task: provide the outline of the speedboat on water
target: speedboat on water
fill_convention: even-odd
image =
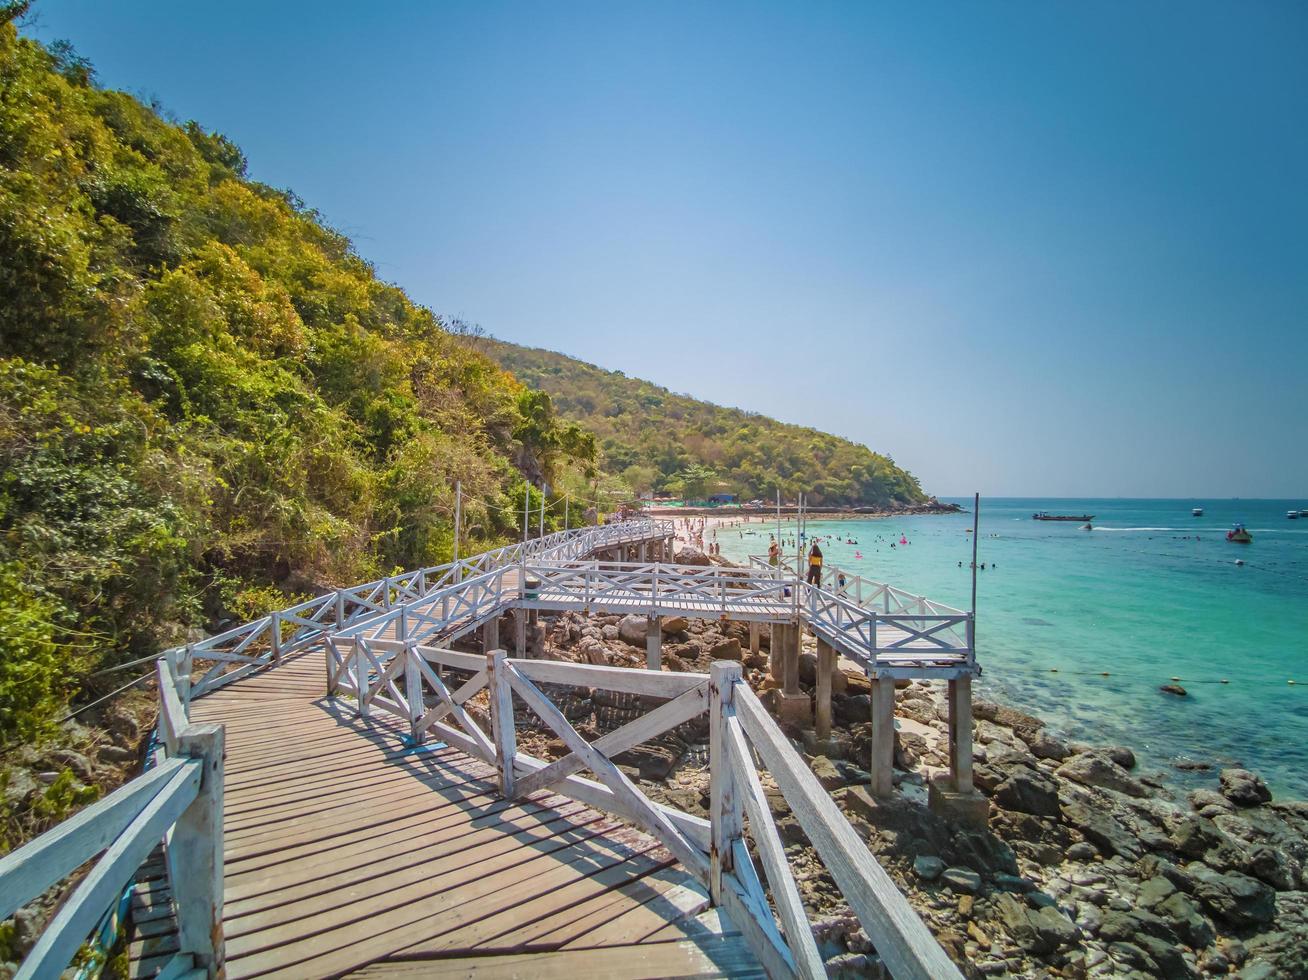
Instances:
[[[1291,520],[1296,520],[1300,515],[1299,511],[1291,509],[1287,513],[1287,518]]]
[[[1252,537],[1243,524],[1236,524],[1226,535],[1226,540],[1237,543],[1252,543]]]
[[[1200,507],[1196,507],[1192,509],[1192,516],[1196,517],[1200,517],[1204,516],[1204,508]]]

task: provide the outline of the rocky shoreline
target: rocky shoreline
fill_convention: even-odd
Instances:
[[[990,803],[985,827],[954,824],[927,810],[927,785],[934,774],[947,768],[945,685],[902,681],[896,692],[895,795],[876,801],[866,792],[871,688],[862,673],[846,663],[833,684],[834,739],[819,751],[811,733],[788,728],[793,743],[966,976],[1026,977],[1308,977],[1308,803],[1275,801],[1258,775],[1236,768],[1215,773],[1211,786],[1184,794],[1160,774],[1140,773],[1130,748],[1065,742],[1034,716],[991,701],[975,701],[975,781]],[[879,976],[885,971],[782,799],[765,778],[774,813],[833,976]],[[617,758],[647,795],[699,815],[708,815],[707,728],[693,723]],[[537,655],[626,666],[644,666],[644,617],[567,615],[537,626],[530,639]],[[741,660],[749,683],[768,702],[775,687],[766,653],[750,655],[747,624],[668,617],[664,623],[664,670],[705,671],[714,659]],[[574,694],[567,712],[586,737],[596,737],[648,709],[636,700],[597,691]],[[548,757],[567,752],[546,733],[522,733],[524,744]],[[817,655],[807,647],[801,658],[801,684],[813,689]]]

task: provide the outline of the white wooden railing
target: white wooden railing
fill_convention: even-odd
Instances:
[[[160,697],[159,734],[162,745],[146,772],[0,860],[0,920],[7,917],[98,855],[102,855],[56,912],[17,971],[19,980],[53,980],[63,974],[99,921],[118,900],[140,866],[166,837],[165,862],[177,920],[179,949],[159,975],[190,980],[223,975],[223,729],[219,726],[188,721],[186,685],[179,685],[174,663],[165,658],[156,663]]]
[[[220,688],[321,640],[326,635],[385,618],[391,610],[415,603],[450,587],[527,560],[571,560],[584,557],[601,548],[673,536],[672,522],[643,519],[560,532],[499,548],[460,561],[406,572],[324,594],[189,645],[164,652],[187,662],[187,676],[198,661],[209,666],[193,687],[197,696]]]
[[[961,975],[742,678],[739,663],[715,662],[710,674],[677,673],[509,658],[502,649],[481,655],[359,635],[330,638],[335,663],[328,694],[353,696],[363,717],[379,711],[401,720],[415,743],[435,737],[495,766],[502,796],[515,799],[548,789],[624,817],[658,840],[704,888],[709,901],[723,908],[748,942],[771,977],[825,977],[825,968],[760,780],[759,764],[768,772],[892,974],[901,978],[955,978]],[[706,820],[649,799],[612,758],[706,712],[710,712],[710,818]],[[579,734],[541,686],[553,684],[605,689],[664,701],[645,715],[589,743]],[[514,696],[565,743],[569,754],[548,762],[517,749]],[[485,689],[491,730],[479,724],[467,702]],[[745,832],[752,840],[762,873],[751,856]],[[589,769],[594,780],[577,775]]]
[[[975,666],[974,621],[972,614],[883,583],[876,582],[829,564],[824,564],[819,589],[796,582],[795,559],[783,557],[775,567],[763,556],[749,556],[750,571],[797,585],[805,617],[811,628],[829,642],[844,637],[848,643],[841,651],[865,667],[874,666],[876,661],[898,662],[960,660],[970,666]]]

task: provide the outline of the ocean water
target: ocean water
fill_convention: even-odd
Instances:
[[[982,498],[980,514],[977,602],[977,652],[984,671],[977,694],[999,697],[1039,715],[1068,737],[1099,744],[1131,745],[1146,767],[1169,770],[1169,778],[1182,785],[1215,785],[1216,771],[1186,775],[1170,768],[1178,760],[1244,765],[1261,773],[1278,796],[1308,799],[1308,519],[1286,520],[1287,509],[1308,507],[1308,500],[1097,500]],[[965,610],[970,604],[971,512],[957,515],[809,522],[809,534],[835,537],[822,547],[829,562]],[[717,532],[723,555],[737,561],[766,551],[770,527],[754,523]],[[1094,515],[1094,529],[1031,520],[1038,511]],[[1224,534],[1236,520],[1245,523],[1255,539],[1248,546],[1227,542]],[[1179,683],[1189,692],[1183,699],[1159,691],[1165,683]],[[1205,517],[1190,515],[1195,506],[1205,507]]]

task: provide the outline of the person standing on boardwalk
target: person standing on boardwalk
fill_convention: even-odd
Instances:
[[[823,555],[821,550],[815,540],[810,550],[808,557],[808,569],[807,580],[808,584],[820,586],[823,560]]]
[[[768,552],[768,557],[769,565],[775,567],[779,565],[780,548],[775,537],[771,537]]]

